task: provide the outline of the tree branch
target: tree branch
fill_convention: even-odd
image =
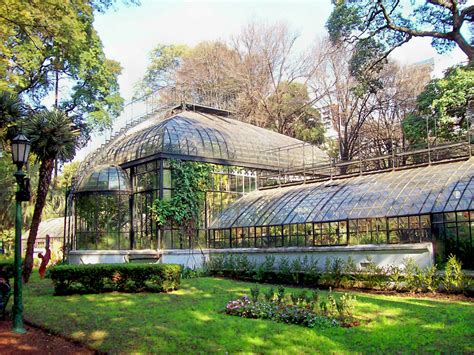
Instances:
[[[417,30],[402,26],[397,25],[393,22],[388,13],[381,0],[377,0],[377,3],[381,10],[387,24],[387,28],[399,32],[405,33],[415,37],[433,37],[437,38],[453,40],[453,33],[451,32],[447,33],[443,33],[434,31],[425,31]]]

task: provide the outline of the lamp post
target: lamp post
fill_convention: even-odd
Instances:
[[[14,257],[14,293],[13,316],[13,331],[17,333],[25,333],[23,322],[22,284],[21,236],[22,228],[22,209],[21,202],[30,200],[29,184],[29,180],[22,168],[27,162],[31,144],[27,137],[20,133],[12,141],[12,157],[13,163],[17,166],[17,170],[14,174],[18,185],[16,196],[15,234]]]

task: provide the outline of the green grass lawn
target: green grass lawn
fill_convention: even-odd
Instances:
[[[356,316],[364,322],[361,326],[350,328],[313,329],[263,320],[245,319],[221,313],[227,302],[248,293],[252,284],[215,278],[183,280],[180,290],[167,294],[142,293],[138,294],[114,293],[93,295],[53,296],[53,289],[50,280],[40,280],[35,276],[25,288],[24,295],[25,318],[33,323],[102,351],[119,352],[301,352],[309,353],[317,351],[328,352],[352,351],[363,352],[474,352],[474,304],[466,302],[454,302],[417,298],[357,294]],[[262,286],[262,291],[268,286]]]

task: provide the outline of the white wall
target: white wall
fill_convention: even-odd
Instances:
[[[262,263],[267,255],[273,255],[276,260],[275,262],[278,266],[279,260],[283,257],[287,257],[290,261],[295,258],[307,256],[310,258],[317,259],[319,267],[324,267],[326,258],[333,258],[338,257],[346,261],[350,255],[357,266],[362,266],[369,256],[378,266],[397,265],[402,266],[404,258],[411,257],[420,267],[432,266],[434,263],[434,256],[432,243],[419,243],[413,244],[373,245],[341,246],[301,248],[296,247],[263,249],[250,248],[246,249],[222,249],[188,250],[163,250],[162,259],[162,263],[175,263],[187,266],[192,268],[202,266],[204,260],[208,261],[209,255],[230,254],[246,254],[249,259],[257,263]]]
[[[346,260],[350,255],[357,266],[362,266],[369,256],[378,266],[396,265],[401,266],[405,258],[410,257],[421,267],[431,266],[435,263],[432,243],[418,243],[416,244],[370,245],[315,247],[300,248],[296,247],[260,249],[255,248],[237,249],[170,250],[155,251],[153,250],[107,251],[78,250],[69,252],[69,263],[74,264],[105,263],[120,263],[127,262],[132,258],[157,258],[161,252],[160,262],[179,264],[193,268],[200,267],[208,260],[210,255],[235,254],[246,254],[249,259],[257,263],[262,263],[267,255],[273,255],[276,260],[275,264],[278,265],[280,258],[285,257],[291,260],[295,258],[307,256],[317,260],[320,268],[324,267],[326,258],[333,258],[337,257]]]
[[[154,250],[82,250],[74,250],[69,252],[68,260],[70,264],[94,264],[103,263],[107,264],[114,263],[123,263],[128,262],[132,258],[148,258],[152,260],[159,257],[159,253]]]

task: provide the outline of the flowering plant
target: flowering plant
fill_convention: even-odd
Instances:
[[[265,301],[260,301],[258,298],[259,291],[257,286],[252,288],[252,298],[245,296],[227,303],[225,312],[228,314],[246,318],[267,319],[278,322],[301,325],[312,328],[317,327],[321,328],[341,325],[350,326],[353,320],[352,314],[355,302],[355,297],[345,294],[338,298],[334,296],[331,289],[326,299],[320,299],[319,290],[314,291],[312,295],[307,295],[304,291],[299,294],[290,294],[291,303],[284,296],[284,289],[280,288],[278,297],[275,298],[269,291],[265,294]]]

